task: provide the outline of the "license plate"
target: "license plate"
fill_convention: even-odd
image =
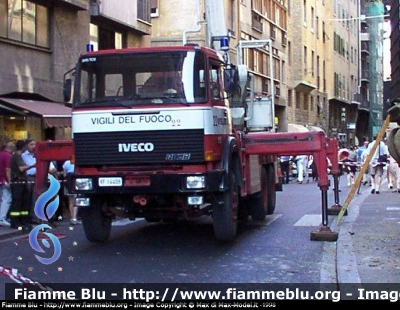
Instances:
[[[104,178],[99,178],[99,185],[100,187],[111,186],[122,186],[122,178],[118,177],[102,177]]]
[[[125,186],[136,187],[150,186],[151,182],[150,181],[150,177],[148,176],[126,176],[125,179]]]

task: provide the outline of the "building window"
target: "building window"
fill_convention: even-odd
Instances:
[[[311,73],[314,78],[315,72],[315,53],[313,50],[311,53]]]
[[[304,94],[303,93],[303,97],[304,103],[303,101],[304,105],[304,110],[307,111],[309,109],[308,106],[309,105],[308,100],[309,100],[308,95]]]
[[[228,32],[230,35],[231,36],[235,36],[236,34],[237,28],[236,30],[237,26],[236,20],[237,22],[236,4],[236,0],[233,0],[229,1],[229,7],[227,11],[228,28]]]
[[[29,1],[23,0],[0,0],[0,36],[9,39],[29,44],[49,48],[49,10],[47,7],[35,4]]]
[[[142,20],[149,23],[151,22],[151,5],[150,0],[137,0],[137,15],[138,19]]]
[[[159,15],[159,0],[151,0],[151,17],[158,17]]]
[[[120,49],[126,47],[124,39],[125,37],[123,33],[117,32],[94,24],[90,24],[90,42],[93,46],[94,50],[115,49]]]
[[[95,51],[99,50],[98,49],[98,26],[94,24],[91,23],[90,26],[90,44],[92,44]]]
[[[314,32],[314,27],[315,29],[314,24],[315,20],[314,15],[314,9],[315,8],[311,7],[311,19],[310,23],[311,27],[311,32]]]

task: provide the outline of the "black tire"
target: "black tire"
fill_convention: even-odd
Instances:
[[[276,191],[275,174],[275,170],[273,165],[268,165],[267,168],[267,179],[266,177],[267,183],[267,205],[268,203],[267,211],[267,215],[271,215],[274,213],[276,205]]]
[[[259,193],[253,194],[251,198],[247,202],[249,213],[253,221],[254,220],[264,220],[268,212],[268,178],[266,170],[264,167],[261,167],[260,178],[261,186],[261,190]]]
[[[112,218],[103,213],[100,206],[93,207],[88,208],[81,208],[81,214],[82,222],[85,234],[87,239],[91,242],[104,242],[109,238],[111,230]]]
[[[229,188],[223,194],[217,195],[216,200],[213,207],[213,222],[214,234],[217,240],[222,241],[230,241],[236,236],[237,226],[238,212],[239,190],[235,175],[233,171],[228,171],[228,178]]]
[[[249,217],[249,208],[248,201],[241,201],[239,202],[238,211],[238,222],[241,223],[245,223],[248,221]]]

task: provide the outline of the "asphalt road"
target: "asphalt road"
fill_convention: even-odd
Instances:
[[[57,228],[47,232],[59,234],[62,252],[60,258],[52,264],[45,265],[39,262],[35,255],[50,257],[54,251],[51,244],[45,253],[38,253],[31,247],[27,236],[20,236],[0,241],[2,267],[12,267],[21,276],[49,286],[53,283],[331,283],[336,281],[334,254],[334,242],[310,241],[311,232],[318,230],[322,222],[321,207],[321,193],[316,183],[300,184],[293,183],[284,185],[284,192],[277,192],[277,206],[275,212],[264,221],[250,221],[239,226],[237,236],[234,241],[227,243],[218,242],[214,238],[211,217],[206,217],[188,222],[168,223],[148,223],[144,220],[131,221],[121,220],[114,222],[110,238],[107,242],[98,244],[87,241],[84,235],[82,226],[70,226],[68,222],[61,222]],[[16,283],[13,279],[0,275],[0,284],[2,288],[6,283]],[[329,190],[328,205],[333,205],[333,191]],[[4,299],[4,289],[0,289],[0,299]],[[342,197],[346,197],[346,188],[343,187]]]

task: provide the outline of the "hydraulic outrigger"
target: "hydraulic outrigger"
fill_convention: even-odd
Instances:
[[[310,240],[315,241],[337,241],[338,233],[331,231],[328,225],[328,215],[333,214],[328,208],[328,197],[327,195],[330,184],[328,177],[328,159],[331,165],[330,169],[334,179],[335,202],[334,209],[339,207],[338,182],[339,171],[338,160],[338,144],[336,139],[328,139],[323,131],[316,131],[314,132],[304,132],[260,133],[256,132],[252,133],[248,133],[243,136],[244,142],[244,147],[243,151],[245,155],[266,155],[270,154],[279,155],[290,155],[294,156],[299,154],[312,155],[316,164],[318,173],[318,186],[321,192],[322,223],[318,230],[311,232]],[[37,169],[35,188],[38,196],[42,194],[47,188],[47,173],[50,161],[61,161],[70,159],[74,151],[72,140],[59,140],[61,141],[43,142],[38,142],[36,147]]]

